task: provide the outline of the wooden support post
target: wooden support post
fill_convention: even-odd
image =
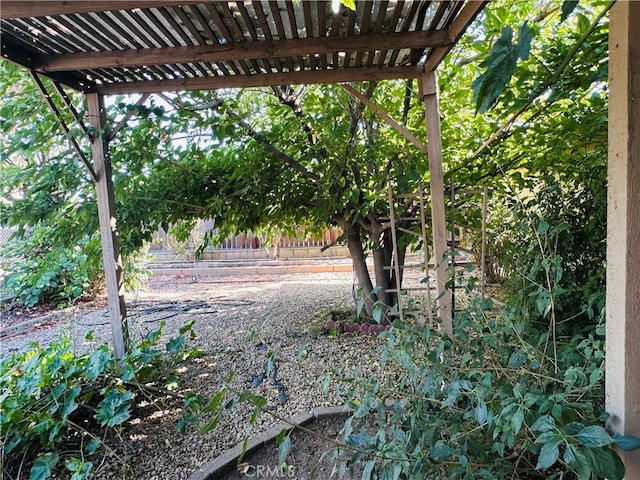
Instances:
[[[94,131],[92,141],[92,148],[94,168],[97,177],[96,184],[96,191],[105,277],[106,281],[113,347],[116,358],[122,358],[128,348],[128,332],[124,296],[123,271],[117,235],[115,204],[111,166],[104,137],[104,130],[105,124],[103,99],[101,94],[89,93],[86,98],[90,124]]]
[[[442,148],[436,77],[433,71],[422,74],[420,85],[420,90],[425,106],[428,147],[433,235],[438,313],[443,323],[446,333],[452,336],[453,330],[451,300],[450,291],[446,289],[447,275],[447,262],[446,258],[447,248],[446,217],[445,213],[442,159]]]
[[[486,288],[486,258],[487,236],[487,224],[488,206],[487,204],[488,188],[484,186],[482,193],[482,237],[480,266],[481,280],[481,298],[483,302],[485,300]]]
[[[637,31],[640,20],[640,2],[617,2],[610,11],[609,47],[609,128],[607,251],[606,323],[606,410],[611,414],[610,428],[619,433],[640,436],[640,377],[638,371],[640,364],[640,257],[638,242],[640,235],[640,38]],[[629,452],[620,452],[626,467],[626,479],[640,479],[640,449]]]

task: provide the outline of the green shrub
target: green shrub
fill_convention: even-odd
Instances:
[[[606,247],[606,185],[602,179],[606,178],[606,165],[595,165],[580,177],[560,180],[551,175],[536,180],[532,185],[529,196],[514,201],[496,212],[493,224],[492,238],[489,243],[509,279],[506,285],[512,294],[510,304],[520,309],[520,315],[532,321],[549,322],[550,311],[540,307],[553,294],[555,312],[561,314],[564,320],[560,329],[568,331],[586,325],[593,324],[604,304]]]
[[[99,238],[85,238],[79,244],[72,247],[57,247],[51,239],[51,227],[39,226],[30,231],[24,238],[14,238],[3,247],[0,257],[10,260],[5,267],[6,273],[3,283],[3,290],[14,297],[14,304],[26,307],[32,307],[38,304],[48,303],[56,306],[72,304],[83,296],[89,294],[100,284],[100,267],[86,251],[99,246]]]
[[[573,478],[571,472],[581,479],[598,478],[623,479],[624,467],[613,447],[638,448],[640,439],[611,436],[602,426],[606,416],[603,410],[604,330],[602,322],[573,335],[552,340],[551,331],[529,330],[510,310],[500,318],[486,310],[491,303],[474,300],[471,306],[457,317],[454,340],[431,331],[396,321],[392,330],[382,334],[386,341],[381,353],[381,360],[389,372],[385,380],[345,378],[341,399],[355,411],[345,427],[344,442],[358,450],[343,466],[343,470],[361,468],[362,478],[497,479],[526,478],[530,479]]]
[[[34,344],[0,359],[0,400],[2,407],[0,418],[0,437],[3,448],[3,474],[15,479],[19,471],[30,471],[30,480],[44,480],[62,465],[73,474],[73,480],[90,479],[97,455],[112,455],[118,458],[105,439],[133,416],[132,411],[140,394],[147,400],[158,401],[167,396],[168,390],[146,385],[151,381],[156,385],[164,385],[167,358],[163,353],[168,352],[176,362],[198,353],[184,350],[185,335],[192,332],[192,321],[180,329],[180,335],[169,340],[164,351],[159,344],[162,328],[148,334],[146,338],[133,344],[129,353],[117,362],[108,346],[103,345],[91,353],[80,355],[74,354],[68,336],[43,348]],[[190,414],[201,404],[198,396],[183,398],[186,415],[179,427],[196,421]]]
[[[103,268],[99,236],[84,237],[76,245],[69,247],[54,241],[54,229],[44,225],[39,225],[21,237],[16,235],[0,249],[0,258],[6,259],[2,268],[5,272],[2,288],[3,292],[13,297],[12,305],[30,308],[40,304],[49,304],[53,306],[65,306],[72,305],[80,299],[94,296],[103,285]],[[129,292],[145,287],[148,271],[143,267],[149,258],[146,246],[124,256],[125,288]]]

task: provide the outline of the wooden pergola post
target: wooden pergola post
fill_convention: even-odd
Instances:
[[[122,358],[128,349],[129,344],[124,294],[123,272],[116,227],[116,213],[111,164],[108,154],[108,147],[105,141],[105,112],[103,100],[103,96],[97,93],[88,93],[86,97],[89,121],[93,130],[91,139],[94,169],[96,176],[96,191],[103,258],[113,345],[116,358]]]
[[[442,320],[446,333],[453,336],[452,308],[450,291],[446,288],[448,263],[446,259],[447,245],[446,222],[444,199],[444,189],[442,159],[442,150],[437,81],[435,71],[424,72],[420,80],[420,93],[424,101],[426,118],[428,159],[429,163],[430,185],[430,190],[435,267],[438,314]]]
[[[619,433],[640,436],[640,245],[638,241],[640,234],[640,36],[637,31],[640,21],[640,2],[616,2],[610,11],[609,56],[609,128],[607,250],[606,324],[606,410],[611,414],[610,428]],[[640,449],[630,452],[620,452],[625,464],[627,479],[640,479]]]

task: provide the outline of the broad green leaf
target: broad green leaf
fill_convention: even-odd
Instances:
[[[82,461],[76,458],[72,458],[65,460],[65,468],[73,473],[70,480],[85,480],[90,477],[93,467],[93,463],[88,461]]]
[[[531,431],[538,432],[544,433],[553,430],[555,427],[555,422],[554,418],[548,415],[545,415],[538,418],[531,427]]]
[[[59,461],[59,457],[57,453],[53,453],[49,452],[49,453],[42,454],[37,457],[30,471],[29,480],[44,480],[50,477],[53,470]]]
[[[508,363],[508,368],[519,368],[525,364],[527,360],[527,356],[523,349],[520,348],[510,356]]]
[[[579,3],[578,0],[565,0],[562,4],[560,22],[564,22],[573,11]]]
[[[614,442],[613,438],[600,426],[593,425],[586,427],[581,431],[575,435],[575,438],[579,440],[585,447],[600,447],[608,445]]]
[[[570,444],[566,446],[563,458],[566,464],[578,474],[579,480],[588,480],[591,476],[591,469],[585,456],[573,445]]]
[[[613,450],[607,447],[602,447],[600,448],[584,448],[582,451],[593,473],[599,478],[606,478],[609,480],[622,480],[624,477],[625,467],[617,453]]]
[[[102,442],[98,439],[92,439],[85,445],[84,450],[88,455],[92,455],[93,454],[99,449],[102,444]]]
[[[429,458],[436,462],[444,461],[448,459],[455,453],[453,449],[440,440],[429,450]]]
[[[522,425],[524,421],[524,411],[522,407],[519,407],[513,415],[511,419],[512,431],[513,429],[514,434],[518,434],[520,431],[522,427]]]
[[[640,437],[635,436],[631,435],[622,435],[617,433],[613,435],[613,439],[618,448],[625,451],[630,451],[635,450],[640,448]]]
[[[538,224],[537,230],[539,235],[545,235],[549,229],[549,223],[543,220]]]
[[[95,416],[102,426],[106,425],[110,427],[122,424],[124,422],[130,417],[130,403],[133,396],[130,391],[121,392],[114,389],[99,403]]]
[[[373,306],[372,314],[373,318],[376,323],[381,323],[382,319],[383,306],[381,304],[377,303]]]
[[[559,452],[558,443],[554,442],[544,444],[541,450],[539,455],[537,464],[536,469],[540,470],[544,470],[550,467],[555,464],[559,457]]]
[[[479,399],[475,408],[474,409],[474,416],[477,422],[481,425],[485,423],[487,419],[487,413],[488,415],[487,406],[483,399]]]
[[[528,58],[531,46],[532,31],[526,22],[521,25],[517,46],[513,44],[513,29],[509,26],[505,26],[502,30],[500,36],[493,46],[488,56],[480,65],[485,71],[472,83],[477,113],[485,113],[493,106],[499,96],[505,89],[509,83],[514,72],[518,59],[524,60]]]
[[[96,350],[89,355],[89,363],[87,366],[86,372],[87,376],[90,380],[95,381],[101,373],[102,374],[112,358],[112,354],[104,348],[99,348],[101,349]]]
[[[167,352],[171,353],[175,353],[179,351],[182,347],[184,343],[185,339],[184,335],[181,334],[176,337],[172,338],[167,342],[166,346]]]

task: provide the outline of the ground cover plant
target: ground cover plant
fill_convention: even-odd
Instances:
[[[118,437],[120,425],[136,416],[142,401],[154,408],[172,400],[182,402],[185,414],[177,428],[182,428],[196,421],[191,412],[198,409],[200,398],[195,395],[185,397],[174,392],[172,366],[198,354],[197,350],[187,350],[184,344],[193,333],[191,322],[184,325],[179,334],[163,345],[159,344],[163,326],[149,333],[144,339],[134,342],[129,352],[122,359],[116,360],[108,345],[103,345],[90,353],[79,355],[74,353],[68,336],[46,346],[29,345],[20,351],[5,355],[0,361],[0,400],[2,407],[0,418],[0,437],[2,445],[2,474],[11,479],[28,478],[32,480],[43,480],[62,468],[69,471],[73,480],[91,478],[94,467],[105,455],[118,459],[126,472],[126,461],[111,445],[111,439]]]

